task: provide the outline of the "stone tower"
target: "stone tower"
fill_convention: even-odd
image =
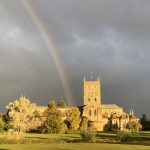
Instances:
[[[87,82],[85,78],[84,77],[83,88],[83,93],[84,91],[83,100],[84,105],[83,108],[83,116],[86,116],[90,122],[90,126],[96,129],[97,130],[103,130],[102,123],[102,113],[101,96],[100,81],[100,77],[99,79],[98,77],[96,81],[88,80]]]

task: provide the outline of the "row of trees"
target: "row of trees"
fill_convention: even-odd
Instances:
[[[82,119],[80,119],[80,112],[78,108],[77,107],[73,107],[69,109],[66,115],[66,119],[62,121],[62,114],[57,108],[55,105],[55,101],[54,100],[50,101],[50,102],[47,108],[44,112],[39,111],[37,108],[35,103],[31,103],[30,100],[23,96],[22,95],[19,99],[9,103],[6,107],[8,111],[6,115],[0,117],[0,126],[1,130],[5,130],[12,129],[15,131],[22,132],[33,132],[52,133],[63,133],[69,130],[71,130],[86,129],[88,126],[88,122],[86,117],[82,117]],[[63,101],[61,101],[56,105],[59,107],[64,107],[65,105]]]
[[[62,101],[58,102],[56,107],[55,101],[51,100],[47,108],[44,112],[39,111],[37,108],[35,103],[31,103],[30,100],[23,96],[22,95],[19,99],[9,103],[6,107],[8,111],[6,115],[4,115],[0,114],[0,131],[5,130],[12,129],[19,132],[31,132],[52,133],[63,133],[68,131],[69,130],[76,130],[81,129],[79,130],[84,130],[88,128],[88,119],[85,117],[81,117],[79,109],[77,107],[73,107],[67,111],[66,115],[66,119],[62,121],[62,113],[61,113],[57,107],[64,107],[65,107],[65,103]],[[143,130],[150,130],[150,119],[148,119],[146,115],[142,115],[142,117],[140,121],[141,124],[137,123],[139,122],[132,121],[127,124],[127,128],[132,131],[136,131],[140,129],[141,129],[141,125],[142,123]]]

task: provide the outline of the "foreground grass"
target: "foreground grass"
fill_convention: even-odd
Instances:
[[[138,145],[119,144],[110,144],[94,143],[61,143],[59,144],[53,143],[51,144],[33,144],[29,145],[19,144],[11,144],[13,145],[8,144],[0,145],[0,150],[42,150],[40,149],[45,150],[93,150],[91,149],[96,150],[150,150],[150,146]]]
[[[46,139],[53,138],[68,137],[76,138],[80,138],[80,132],[70,132],[67,134],[49,134],[33,133],[28,133],[24,134],[24,137],[27,138],[41,138]],[[105,131],[107,132],[96,132],[96,138],[107,139],[116,139],[117,137],[115,132]],[[150,138],[150,131],[141,131],[137,134],[139,135],[137,136],[144,137]],[[8,133],[0,133],[0,136],[6,135]]]
[[[55,138],[53,139],[64,138],[77,138],[75,139],[79,138],[77,139],[81,138],[80,133],[81,132],[77,132],[78,131],[74,132],[70,132],[67,134],[42,134],[38,133],[40,134],[36,133],[35,134],[33,133],[28,133],[24,134],[24,137],[27,138],[35,138],[48,139]],[[115,132],[110,132],[110,131],[108,132],[96,132],[96,139],[116,139],[117,137]]]
[[[10,140],[10,144],[7,144],[8,142],[5,144],[0,144],[0,150],[28,150],[55,150],[79,150],[83,149],[88,150],[94,149],[95,150],[150,150],[150,132],[146,131],[148,132],[139,132],[138,135],[135,136],[133,142],[128,143],[124,144],[118,144],[118,140],[115,132],[96,132],[96,141],[99,143],[82,143],[81,141],[80,132],[71,132],[67,134],[46,134],[28,133],[24,134],[23,138],[24,142],[21,143],[23,144],[14,144],[14,141],[11,145],[11,140]],[[67,143],[63,140],[61,139],[66,139],[70,141],[71,142]],[[1,137],[5,136],[6,133],[1,133],[0,135]],[[5,143],[5,139],[4,138],[4,143]],[[114,143],[115,144],[110,144],[110,143]],[[138,140],[137,142],[137,138],[139,138]],[[30,141],[31,139],[31,143]]]
[[[38,138],[45,139],[49,139],[53,138],[56,139],[64,137],[66,137],[70,138],[68,137],[73,138],[80,138],[80,134],[77,132],[76,133],[62,134],[42,134],[38,133],[40,134],[36,133],[28,133],[24,134],[24,137],[27,138]]]
[[[80,133],[81,132],[71,132],[67,134],[46,134],[28,133],[23,136],[26,138],[33,138],[48,139],[55,139],[64,138],[79,139],[81,138]],[[116,133],[114,132],[107,131],[103,132],[96,132],[96,139],[103,139],[116,140],[118,139]],[[145,140],[149,140],[150,142],[150,131],[142,131],[138,132],[136,135],[135,133],[135,138],[141,138],[142,141],[142,139]]]

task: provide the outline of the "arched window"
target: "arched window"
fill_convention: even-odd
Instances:
[[[94,114],[95,115],[97,115],[97,111],[95,109]]]
[[[89,103],[90,102],[90,98],[88,98]]]
[[[95,103],[97,101],[96,97],[95,99]]]
[[[91,110],[89,110],[89,114],[91,117]]]

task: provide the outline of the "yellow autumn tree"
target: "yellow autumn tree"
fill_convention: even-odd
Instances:
[[[12,127],[15,131],[24,132],[28,132],[30,130],[36,129],[37,127],[41,125],[42,121],[42,116],[40,119],[40,115],[36,108],[36,104],[29,102],[31,101],[24,96],[21,96],[19,99],[14,101],[15,102],[10,102],[6,107],[6,108],[8,111],[8,116],[10,123]]]
[[[69,129],[71,130],[75,130],[79,129],[80,119],[80,112],[78,108],[79,107],[73,107],[67,112],[66,117],[67,115],[66,123]]]

